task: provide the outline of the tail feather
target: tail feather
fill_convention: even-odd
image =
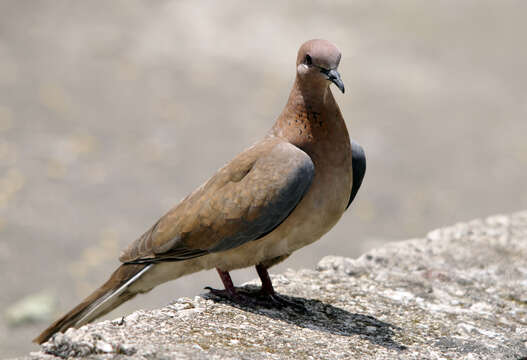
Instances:
[[[106,283],[96,290],[73,309],[62,317],[57,320],[41,333],[33,342],[40,344],[46,341],[54,334],[58,332],[62,332],[71,327],[79,327],[94,320],[99,317],[104,315],[126,301],[134,297],[138,293],[129,291],[129,286],[136,281],[154,265],[152,264],[123,264],[115,271]]]

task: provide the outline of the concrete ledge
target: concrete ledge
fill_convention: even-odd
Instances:
[[[119,354],[118,359],[513,359],[527,359],[527,211],[507,216],[497,216],[432,231],[425,238],[393,243],[372,251],[355,260],[333,256],[324,257],[314,270],[289,271],[272,277],[279,293],[301,304],[301,308],[268,309],[255,307],[238,307],[207,295],[193,298],[182,298],[159,310],[135,312],[125,318],[93,324],[58,335],[43,346],[41,352],[29,354],[26,359],[55,359],[69,357],[109,359]],[[255,288],[247,285],[248,292]]]

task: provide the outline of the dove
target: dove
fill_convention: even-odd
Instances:
[[[52,335],[72,327],[79,327],[105,314],[136,295],[148,292],[157,285],[203,270],[216,269],[226,289],[209,289],[213,294],[240,302],[251,302],[255,295],[248,295],[234,287],[230,274],[233,270],[255,266],[262,283],[258,296],[258,303],[287,304],[286,300],[275,292],[268,271],[270,267],[284,260],[295,251],[318,240],[336,224],[354,199],[361,185],[366,169],[366,160],[363,147],[351,140],[343,117],[330,88],[332,83],[344,94],[345,88],[338,69],[342,54],[335,45],[326,40],[315,39],[305,42],[299,49],[296,61],[296,77],[286,105],[274,124],[262,139],[242,152],[220,169],[207,181],[170,210],[122,253],[119,259],[121,264],[104,284],[73,309],[48,327],[33,341],[40,343],[47,341]]]

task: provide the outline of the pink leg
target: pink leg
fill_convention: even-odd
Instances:
[[[244,288],[239,292],[234,286],[232,280],[228,271],[224,271],[216,267],[216,269],[226,289],[222,290],[214,289],[210,287],[206,287],[212,294],[217,296],[243,305],[249,306],[278,307],[276,308],[288,307],[292,307],[298,311],[302,312],[306,311],[303,305],[292,300],[287,299],[275,293],[267,268],[261,264],[256,265],[256,269],[262,283],[261,290],[256,293],[247,292]]]
[[[274,295],[275,293],[271,280],[266,267],[265,268],[262,264],[258,264],[257,266],[256,264],[256,269],[259,276],[262,284],[260,293],[263,295]]]
[[[236,294],[236,290],[234,286],[231,278],[229,272],[216,268],[217,271],[225,287],[225,289],[230,295],[234,295]]]
[[[218,268],[216,269],[225,288],[224,290],[214,289],[210,287],[204,287],[208,290],[213,294],[222,298],[229,299],[236,302],[242,302],[242,297],[237,291],[233,284],[232,280],[228,271],[224,271]]]
[[[295,309],[300,312],[306,312],[305,308],[302,303],[296,302],[294,300],[290,300],[276,293],[275,292],[273,285],[266,267],[261,264],[257,264],[255,267],[259,276],[261,280],[262,285],[259,294],[263,298],[260,303],[277,307],[291,307]]]

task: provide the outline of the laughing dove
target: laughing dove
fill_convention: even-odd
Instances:
[[[233,285],[229,271],[255,265],[263,284],[259,296],[275,301],[280,298],[274,291],[267,269],[288,257],[292,252],[317,240],[334,226],[351,203],[360,187],[366,168],[364,152],[358,143],[351,142],[342,115],[329,87],[332,82],[344,93],[344,85],[337,70],[341,57],[340,51],[330,42],[323,40],[312,40],[303,44],[299,50],[296,65],[296,78],[286,106],[274,125],[264,138],[237,156],[161,218],[147,231],[124,251],[120,257],[122,264],[101,287],[96,290],[80,304],[45,330],[34,341],[42,344],[55,333],[93,321],[139,293],[145,293],[160,284],[200,270],[216,268],[226,290],[209,289],[215,294],[229,297],[235,301],[243,301],[243,296]]]

